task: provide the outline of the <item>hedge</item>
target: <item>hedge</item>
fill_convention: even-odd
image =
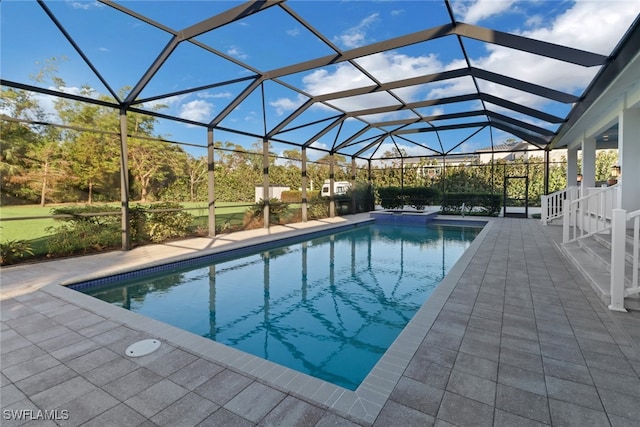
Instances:
[[[281,201],[287,203],[301,203],[302,201],[302,192],[297,190],[288,190],[282,192],[280,198]]]
[[[441,195],[440,191],[434,187],[380,187],[376,189],[379,200],[383,208],[388,209],[395,209],[403,207],[405,205],[411,206],[418,210],[423,210],[425,206],[435,205],[439,202]]]
[[[56,225],[47,229],[52,235],[48,241],[49,256],[66,255],[94,252],[109,248],[116,248],[121,245],[122,229],[120,212],[114,210],[113,206],[103,205],[87,205],[56,208],[52,209],[52,215],[66,214],[71,216],[56,219]],[[191,234],[192,215],[182,210],[181,205],[177,203],[166,202],[144,206],[140,205],[130,208],[129,215],[130,235],[132,243],[143,243],[147,241],[160,242],[173,238],[187,236]],[[108,212],[114,215],[99,215]]]
[[[483,193],[445,193],[442,199],[441,208],[441,212],[445,214],[462,214],[462,206],[464,203],[464,214],[496,215],[500,212],[502,199],[501,195],[497,194]]]

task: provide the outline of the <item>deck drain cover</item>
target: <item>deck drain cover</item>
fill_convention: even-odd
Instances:
[[[139,357],[147,355],[153,352],[159,348],[161,344],[160,340],[152,339],[145,339],[137,342],[129,346],[126,351],[126,355],[132,357]]]

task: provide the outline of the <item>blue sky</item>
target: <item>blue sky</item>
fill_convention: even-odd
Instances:
[[[195,40],[211,47],[228,58],[219,57],[191,43],[181,43],[142,92],[141,98],[252,76],[253,71],[228,60],[232,58],[261,72],[332,54],[333,50],[280,8],[275,6],[265,11],[199,36]],[[451,3],[459,21],[608,55],[640,11],[640,1],[514,1],[479,0]],[[169,33],[94,1],[57,1],[45,2],[115,92],[135,84],[172,37]],[[346,50],[448,23],[448,14],[442,1],[297,1],[286,4],[340,49]],[[108,92],[35,1],[6,0],[0,3],[2,79],[33,83],[29,78],[47,58],[65,56],[67,60],[59,63],[59,74],[65,82],[64,92],[78,92],[81,86],[88,85],[103,95]],[[221,126],[257,134],[274,127],[308,98],[286,87],[291,84],[312,95],[372,85],[372,81],[356,67],[346,62],[282,77],[283,84],[268,82],[264,87],[265,123],[262,110],[262,93],[257,91],[221,122]],[[579,95],[597,72],[598,67],[586,68],[465,38],[465,48],[474,66],[574,94]],[[466,65],[456,37],[444,37],[439,39],[361,58],[356,61],[381,82],[455,69]],[[146,15],[158,23],[174,30],[180,30],[240,3],[224,1],[133,1],[119,3],[134,12]],[[206,124],[219,114],[226,105],[246,87],[247,81],[223,86],[146,103],[144,107],[151,108],[159,103],[166,106],[162,112]],[[331,106],[355,112],[373,106],[395,106],[398,100],[386,93],[375,93],[352,98],[345,98],[311,108],[288,127],[294,128],[301,123],[329,119],[340,113]],[[471,78],[461,78],[450,82],[416,86],[393,92],[408,102],[475,92]],[[480,90],[553,114],[565,116],[571,107],[481,80]],[[202,128],[161,120],[156,130],[167,139],[200,144],[206,143],[206,131]],[[410,136],[412,140],[433,147],[451,149],[476,130],[442,132],[439,140],[431,133]],[[344,136],[357,132],[364,124],[356,120],[347,120],[338,134],[337,129],[314,142],[314,146],[328,148]],[[473,136],[454,151],[470,151],[490,145],[489,133],[486,129]],[[420,114],[431,115],[481,107],[474,105],[449,105],[420,109]],[[250,146],[256,138],[216,131],[215,139]],[[319,125],[307,130],[293,130],[281,136],[295,142],[304,141],[320,129]],[[384,121],[414,116],[407,112],[396,112],[374,117]],[[558,128],[523,115],[522,120],[554,130]],[[494,130],[493,137],[496,144],[513,136]],[[408,153],[418,155],[429,151],[406,143]],[[370,134],[363,136],[363,143],[353,147],[354,152],[365,144]],[[276,143],[278,152],[290,147]],[[475,121],[471,119],[459,119],[455,123]],[[488,106],[499,113],[502,107]]]

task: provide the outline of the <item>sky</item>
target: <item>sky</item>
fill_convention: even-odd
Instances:
[[[277,5],[267,10],[195,37],[197,41],[218,51],[219,56],[187,41],[179,44],[137,99],[142,99],[221,82],[237,81],[231,84],[144,102],[141,108],[160,108],[162,113],[205,124],[217,116],[248,84],[248,76],[335,53],[331,48]],[[309,98],[286,86],[295,86],[311,96],[375,84],[358,67],[366,68],[380,83],[466,67],[457,38],[450,36],[356,59],[357,66],[344,62],[282,77],[279,82],[267,81],[263,91],[257,90],[220,122],[222,127],[258,135],[270,130]],[[640,0],[556,1],[477,0],[451,2],[456,20],[608,56],[640,11]],[[172,37],[166,32],[96,1],[57,0],[44,2],[115,93],[135,85]],[[78,93],[83,85],[92,88],[97,95],[110,93],[35,1],[4,0],[0,5],[0,72],[3,79],[52,88],[52,82],[35,82],[29,77],[38,73],[47,58],[66,57],[58,63],[58,74],[64,81],[64,92]],[[328,43],[344,51],[448,23],[448,13],[442,1],[292,1],[285,4],[323,34]],[[463,44],[473,66],[580,96],[600,68],[579,66],[466,38]],[[465,77],[443,82],[418,85],[393,91],[394,96],[381,92],[330,101],[327,105],[315,105],[286,127],[281,137],[293,142],[307,141],[340,112],[332,107],[354,112],[377,106],[398,106],[397,95],[408,103],[477,92],[472,79]],[[130,11],[148,16],[161,26],[179,31],[240,3],[227,1],[146,1],[118,1]],[[501,142],[514,136],[500,131],[466,129],[441,133],[439,141],[432,132],[409,136],[420,144],[454,152],[467,152]],[[571,106],[478,79],[479,90],[564,118]],[[166,139],[206,145],[205,128],[160,119],[155,130]],[[362,122],[353,119],[314,141],[312,147],[327,148],[364,127]],[[421,115],[434,115],[482,108],[478,101],[418,109]],[[250,146],[257,138],[216,130],[215,139]],[[553,131],[558,127],[490,104],[486,107]],[[414,113],[395,111],[363,119],[381,121],[415,117]],[[433,154],[425,148],[395,140],[412,155]],[[39,95],[55,122],[51,98]],[[366,145],[373,133],[362,135],[362,143],[354,145],[353,152]],[[451,124],[474,122],[478,118],[452,120]],[[277,153],[292,147],[275,143]],[[319,122],[314,126],[299,128],[305,122]],[[389,141],[379,151],[392,148]]]

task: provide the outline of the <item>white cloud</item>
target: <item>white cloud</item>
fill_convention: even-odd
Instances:
[[[101,6],[103,5],[96,1],[73,1],[67,0],[67,4],[71,6],[74,9],[88,10],[92,7],[103,7]]]
[[[290,29],[285,31],[287,35],[292,36],[290,37],[295,37],[299,35],[300,34],[300,30],[299,27],[294,27],[296,28]]]
[[[143,103],[142,106],[147,109],[154,110],[158,109],[161,107],[171,107],[179,103],[185,99],[189,95],[178,95]]]
[[[348,49],[359,47],[367,43],[366,30],[374,23],[378,20],[379,14],[373,13],[362,20],[355,26],[344,31],[341,35],[334,37],[334,41],[342,47]]]
[[[180,106],[179,117],[185,119],[200,122],[206,119],[210,119],[214,108],[214,105],[208,102],[201,100],[195,100],[184,104]]]
[[[523,36],[529,37],[601,54],[608,55],[634,19],[640,12],[640,4],[637,0],[613,2],[609,0],[601,0],[597,1],[577,1],[573,6],[557,17],[549,26],[522,32]]]
[[[537,15],[533,15],[527,18],[525,25],[528,27],[537,27],[542,26],[545,20],[545,17],[539,14]]]
[[[309,147],[312,148],[322,149],[327,150],[329,149],[328,145],[325,144],[318,141],[313,141],[315,142],[311,143]]]
[[[292,99],[284,97],[283,98],[279,98],[274,101],[269,102],[270,106],[275,108],[277,116],[282,116],[284,113],[295,110],[303,104],[307,98],[300,94],[296,99]]]
[[[49,89],[51,90],[55,90],[68,94],[77,95],[86,94],[86,89],[85,89],[78,87],[56,87],[50,86]],[[89,89],[90,94],[92,91],[93,93],[93,89]]]
[[[233,94],[230,92],[223,92],[213,93],[206,92],[202,93],[199,93],[195,96],[206,99],[209,98],[220,98],[229,99],[233,97]]]
[[[578,1],[555,18],[530,19],[526,25],[533,25],[544,22],[545,26],[512,32],[527,37],[603,54],[608,54],[640,11],[640,1],[621,2],[616,8],[608,0],[592,1]],[[597,73],[598,67],[587,68],[491,44],[486,44],[486,55],[471,58],[473,66],[570,93],[580,93]],[[466,67],[465,61],[458,59],[445,64],[435,55],[411,56],[395,52],[384,52],[357,59],[358,63],[371,72],[374,77],[383,82],[412,77]],[[303,77],[303,90],[313,95],[317,95],[372,85],[372,81],[350,64],[342,63],[335,66],[316,70]],[[407,102],[475,93],[476,89],[471,78],[461,78],[444,82],[393,90]],[[479,81],[482,89],[493,95],[540,110],[549,100],[486,81]],[[475,11],[468,12],[470,16],[488,16],[506,11],[506,4],[511,2],[492,2],[480,1],[473,4]],[[362,102],[366,99],[368,108],[376,107],[370,103],[371,97],[356,97],[333,102],[346,110],[356,110],[362,108]],[[279,114],[295,109],[300,103],[294,99],[280,98],[271,104]],[[359,35],[366,40],[366,27],[377,19],[377,15],[371,15],[344,34]],[[385,120],[395,117],[395,113],[380,115],[379,120]]]
[[[229,55],[243,60],[248,58],[248,55],[247,55],[238,48],[236,47],[232,47],[227,50],[227,54]]]
[[[517,33],[523,36],[602,54],[609,54],[633,20],[640,11],[640,2],[634,1],[624,2],[624,6],[612,7],[611,2],[607,0],[598,1],[579,1],[554,19],[546,21],[547,26]],[[580,93],[597,73],[598,67],[588,68],[528,53],[487,43],[487,56],[472,59],[472,64],[476,67],[507,75],[522,80],[570,93]],[[507,87],[485,82],[481,84],[494,95],[535,108],[541,108],[549,100],[523,92],[516,91]],[[432,91],[429,96],[434,97],[451,96],[475,92],[475,88],[469,85],[469,81],[460,81]]]
[[[445,113],[444,109],[441,107],[435,107],[431,109],[430,114],[432,116],[436,116],[441,115]]]
[[[517,0],[478,0],[474,2],[460,1],[455,2],[453,6],[456,14],[462,16],[461,21],[466,23],[475,24],[483,20],[502,13],[510,9]]]
[[[472,153],[479,149],[485,148],[486,147],[485,143],[471,140],[464,142],[452,151],[452,153],[457,154]]]

